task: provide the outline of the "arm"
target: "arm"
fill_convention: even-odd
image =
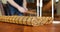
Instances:
[[[23,7],[27,10],[28,10],[27,7],[27,1],[25,0],[23,0]]]
[[[22,7],[20,6],[12,0],[7,0],[10,4],[16,8],[21,12],[23,13],[27,11]]]
[[[25,0],[23,0],[23,6],[25,9],[27,5],[27,1]]]

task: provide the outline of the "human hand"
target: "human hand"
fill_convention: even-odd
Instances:
[[[27,9],[26,9],[22,7],[18,8],[19,11],[23,13],[27,12]]]
[[[29,10],[27,8],[23,8],[27,11]]]

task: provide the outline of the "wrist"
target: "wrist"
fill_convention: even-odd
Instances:
[[[21,9],[20,5],[18,8],[17,6],[17,9]]]

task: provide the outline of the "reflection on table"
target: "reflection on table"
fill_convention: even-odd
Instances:
[[[30,26],[19,25],[10,23],[4,23],[0,22],[0,32],[60,32],[60,24],[54,24],[44,25],[36,27]]]

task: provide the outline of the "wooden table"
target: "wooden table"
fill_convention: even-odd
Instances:
[[[55,24],[45,25],[37,27],[28,26],[20,25],[15,24],[7,23],[0,22],[0,32],[60,32],[60,24]]]

